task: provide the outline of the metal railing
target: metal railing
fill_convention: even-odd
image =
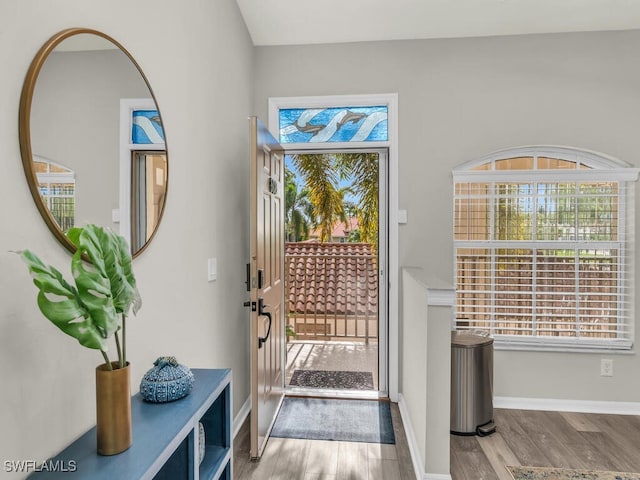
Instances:
[[[287,324],[292,326],[298,340],[342,340],[363,341],[368,344],[371,339],[378,339],[378,290],[377,255],[354,253],[350,254],[288,254],[285,259],[286,273],[286,290]]]

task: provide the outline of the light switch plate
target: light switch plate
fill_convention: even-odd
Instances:
[[[112,222],[115,223],[119,223],[120,221],[120,210],[117,208],[114,209],[113,208],[111,214],[112,218]]]
[[[211,282],[216,280],[217,278],[217,259],[215,258],[210,258],[207,263],[208,269],[208,281]]]
[[[402,210],[398,210],[398,223],[401,224],[406,224],[408,221],[408,214],[406,209],[400,209]]]

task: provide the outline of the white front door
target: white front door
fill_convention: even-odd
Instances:
[[[251,381],[252,393],[251,428],[251,458],[259,458],[262,454],[284,395],[283,389],[284,305],[284,156],[282,148],[259,120],[255,117],[250,117],[251,185],[251,311]]]

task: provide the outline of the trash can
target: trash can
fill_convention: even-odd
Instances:
[[[459,331],[452,331],[451,343],[451,433],[463,435],[488,435],[494,432],[496,428],[493,419],[493,341],[491,337],[473,332]]]

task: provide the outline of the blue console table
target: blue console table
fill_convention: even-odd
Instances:
[[[193,390],[188,396],[173,402],[158,404],[144,402],[138,393],[132,399],[132,424],[133,444],[127,451],[113,456],[101,456],[96,453],[96,432],[94,427],[54,458],[51,463],[68,466],[72,460],[78,470],[74,472],[36,472],[28,478],[97,479],[113,480],[118,479],[134,480],[138,479],[179,480],[232,480],[231,397],[231,383],[232,375],[230,369],[192,369],[195,379]],[[202,463],[199,463],[199,421],[203,424],[205,432],[205,453]]]

